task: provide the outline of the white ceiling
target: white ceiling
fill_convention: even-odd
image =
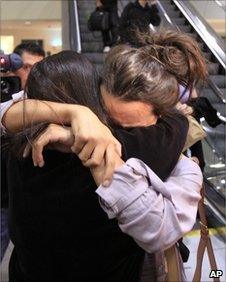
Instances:
[[[31,0],[23,1],[17,1],[1,0],[0,4],[1,12],[1,21],[8,20],[60,20],[61,18],[61,1],[35,1]]]

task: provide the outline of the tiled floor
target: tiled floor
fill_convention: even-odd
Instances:
[[[188,262],[184,264],[186,275],[189,282],[192,281],[196,264],[196,260],[197,250],[200,238],[198,232],[193,232],[189,234],[184,238],[184,242],[187,247],[189,248],[190,252],[190,254]],[[226,277],[225,273],[226,269],[226,244],[224,240],[220,237],[215,235],[214,236],[210,236],[215,256],[218,269],[222,270],[223,271],[223,275],[220,279],[221,282],[226,282]],[[206,251],[204,256],[202,270],[202,274],[201,281],[204,282],[213,281],[213,279],[209,278],[210,270],[209,259],[208,261],[207,251]]]
[[[184,264],[185,268],[186,275],[189,282],[192,281],[193,276],[196,262],[196,257],[199,240],[199,235],[198,231],[193,231],[184,238],[184,242],[189,249],[190,253],[189,261]],[[226,277],[225,273],[226,269],[226,245],[225,241],[221,238],[215,235],[210,237],[211,239],[217,263],[217,267],[223,271],[223,277],[219,278],[221,282],[226,282]],[[4,258],[2,262],[1,269],[1,282],[8,282],[8,270],[7,272],[9,258],[13,247],[12,243],[10,243]],[[202,277],[201,282],[213,281],[213,279],[210,279],[209,276],[210,269],[208,259],[206,253],[205,253],[202,270]]]

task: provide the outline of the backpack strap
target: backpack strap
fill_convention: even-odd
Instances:
[[[207,224],[204,199],[205,191],[204,183],[201,190],[201,199],[198,206],[198,210],[200,218],[200,236],[201,236],[198,248],[197,254],[197,258],[195,273],[192,281],[195,282],[201,282],[202,266],[205,249],[207,248],[208,257],[210,262],[211,270],[217,270],[217,266],[213,250],[211,241],[209,236],[209,232]],[[219,278],[213,278],[213,282],[220,282]]]

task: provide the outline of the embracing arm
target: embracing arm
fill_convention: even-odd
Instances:
[[[109,218],[117,218],[120,229],[125,233],[133,237],[137,244],[148,252],[154,252],[166,249],[175,243],[186,233],[190,231],[195,223],[202,182],[202,175],[199,166],[187,158],[183,158],[178,163],[173,173],[166,182],[162,182],[156,174],[140,160],[136,159],[130,159],[114,173],[112,184],[107,188],[99,187],[96,191],[100,198],[100,204],[107,214]]]
[[[19,99],[22,101],[14,102],[13,104],[9,104],[7,109],[3,109],[4,103],[1,103],[1,110],[4,110],[2,118],[2,123],[5,128],[9,131],[13,133],[19,132],[23,127],[29,126],[32,124],[37,124],[41,122],[46,122],[60,124],[65,124],[70,123],[69,114],[71,109],[76,115],[75,107],[79,109],[83,108],[88,110],[88,108],[77,105],[62,104],[48,101],[44,101],[28,99],[23,100]]]
[[[98,118],[93,112],[86,107],[77,105],[61,104],[59,103],[31,100],[30,99],[13,104],[3,117],[3,123],[9,131],[17,131],[23,127],[23,111],[25,103],[25,122],[28,124],[42,122],[49,122],[61,124],[70,124],[75,137],[75,142],[73,146],[74,150],[85,165],[90,166],[94,164],[99,165],[102,161],[107,146],[111,143],[118,147],[120,152],[118,140],[122,144],[123,150],[123,160],[133,157],[139,158],[152,168],[161,179],[165,179],[173,169],[177,162],[184,146],[188,129],[188,123],[186,118],[182,115],[176,112],[173,113],[167,117],[159,119],[156,125],[152,126],[129,129],[121,129],[113,130],[114,138],[110,130]]]

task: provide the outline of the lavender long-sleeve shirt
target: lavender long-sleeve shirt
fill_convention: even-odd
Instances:
[[[183,235],[191,230],[196,220],[196,216],[202,183],[202,174],[198,165],[188,158],[184,157],[179,161],[171,175],[166,182],[162,182],[158,176],[146,165],[140,160],[134,158],[130,159],[121,167],[115,173],[111,184],[108,188],[101,186],[95,191],[99,196],[101,206],[105,211],[109,218],[117,218],[119,226],[123,232],[133,237],[137,244],[145,250],[151,253],[167,249],[180,239]]]

